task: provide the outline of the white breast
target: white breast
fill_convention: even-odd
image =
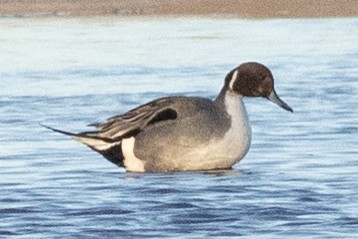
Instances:
[[[198,170],[213,169],[228,168],[230,167],[243,158],[248,151],[251,143],[251,128],[245,107],[241,96],[231,92],[227,92],[225,99],[225,103],[228,113],[231,117],[231,126],[222,139],[213,139],[207,144],[198,148],[198,149],[186,156],[185,164],[184,170]]]
[[[244,104],[242,100],[242,96],[236,94],[232,92],[227,92],[225,98],[225,102],[227,109],[228,114],[231,116],[231,126],[229,130],[224,137],[218,144],[220,144],[224,150],[223,149],[223,154],[226,150],[226,155],[234,160],[234,163],[242,159],[248,151],[251,143],[251,128],[247,113]]]

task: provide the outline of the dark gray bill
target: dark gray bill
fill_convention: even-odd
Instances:
[[[272,91],[268,97],[267,98],[274,103],[278,105],[284,109],[288,111],[293,112],[293,109],[289,106],[283,101],[280,99],[274,90],[272,90]]]

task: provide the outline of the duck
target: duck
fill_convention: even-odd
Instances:
[[[234,68],[226,75],[223,88],[214,100],[202,97],[170,96],[154,100],[139,106],[123,114],[108,118],[105,122],[90,124],[95,130],[77,133],[65,131],[44,125],[41,125],[55,132],[67,135],[89,147],[117,166],[125,168],[126,172],[149,173],[176,172],[181,171],[205,171],[230,169],[246,155],[250,148],[252,135],[250,123],[243,99],[247,97],[261,97],[269,100],[288,111],[293,112],[292,108],[279,98],[274,88],[274,78],[269,68],[259,62],[246,62]]]

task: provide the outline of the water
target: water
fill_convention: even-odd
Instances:
[[[358,19],[270,20],[250,20],[195,18],[131,18],[28,19],[3,18],[0,22],[0,189],[0,238],[7,238],[354,238],[358,233],[358,163],[357,159],[358,79]],[[88,129],[86,125],[126,111],[149,100],[169,95],[196,95],[213,98],[221,88],[225,74],[239,63],[253,60],[262,62],[271,68],[275,77],[277,93],[296,111],[292,114],[263,99],[246,99],[246,104],[253,127],[253,143],[248,155],[231,171],[208,173],[140,174],[124,172],[84,146],[68,138],[39,127],[38,122],[68,130],[79,131]]]

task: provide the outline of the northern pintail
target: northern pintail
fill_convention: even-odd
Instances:
[[[96,127],[96,131],[91,131],[79,133],[72,133],[45,126],[51,130],[71,136],[100,154],[113,163],[132,172],[167,172],[226,169],[230,168],[244,157],[248,151],[251,143],[251,127],[242,98],[247,96],[266,98],[288,111],[294,112],[287,104],[278,97],[274,89],[274,82],[273,75],[267,67],[259,63],[249,62],[240,65],[228,73],[225,79],[225,84],[217,98],[213,101],[209,99],[200,97],[168,97],[155,100],[135,108],[124,114],[112,117],[103,122],[90,125]]]

